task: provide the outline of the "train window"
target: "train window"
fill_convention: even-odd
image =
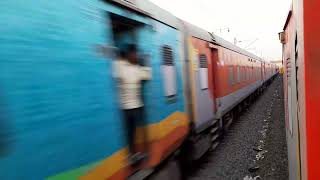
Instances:
[[[166,45],[162,47],[162,67],[161,65],[164,80],[165,92],[165,96],[166,96],[170,98],[175,97],[176,93],[177,95],[176,74],[176,70],[174,61],[173,56],[173,51],[171,47]]]
[[[207,62],[207,58],[206,55],[203,54],[199,56],[200,58],[199,57],[200,61],[200,68],[208,68]]]
[[[240,79],[239,83],[243,81],[243,67],[239,67],[240,74],[238,75],[240,75]]]
[[[260,80],[261,78],[261,67],[258,67],[258,76]]]
[[[250,68],[248,67],[246,67],[246,71],[247,81],[251,80],[250,79]]]
[[[248,81],[248,68],[246,67],[244,67],[244,72],[245,70],[244,74],[245,78],[244,76],[245,81]]]
[[[241,66],[237,66],[237,82],[240,83],[241,79],[241,78],[240,75],[241,77],[240,67]]]
[[[252,68],[251,73],[251,77],[253,81],[255,78],[255,70],[253,66]]]
[[[246,67],[246,78],[248,82],[250,80],[249,73],[250,70],[249,67]]]
[[[199,56],[200,64],[200,71],[199,69],[200,77],[200,85],[202,90],[208,89],[208,68],[207,59],[206,55],[202,54]]]
[[[242,67],[242,74],[241,72],[242,76],[241,81],[246,81],[246,68],[244,67]]]
[[[254,68],[252,66],[251,71],[251,80],[254,80]]]
[[[243,67],[244,72],[243,73],[244,78],[243,79],[244,81],[248,81],[247,69],[246,65],[245,67]]]
[[[241,81],[246,81],[246,67],[242,67],[242,74],[241,72],[242,76]]]
[[[172,48],[169,46],[166,45],[162,47],[162,51],[163,61],[162,60],[163,65],[170,66],[174,66],[173,55]]]
[[[234,77],[233,66],[229,66],[228,68],[229,72],[229,84],[231,87],[234,83]]]

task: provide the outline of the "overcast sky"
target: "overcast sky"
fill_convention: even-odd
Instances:
[[[231,42],[234,42],[234,38],[236,37],[237,41],[243,41],[237,43],[237,45],[250,51],[269,60],[281,59],[281,45],[278,39],[278,32],[282,31],[287,15],[291,5],[291,0],[150,0],[154,3],[178,17],[202,28],[208,31],[213,32]],[[230,32],[228,32],[226,28],[230,28]]]

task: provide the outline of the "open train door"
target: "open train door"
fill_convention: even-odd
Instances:
[[[212,70],[210,82],[211,84],[211,86],[210,86],[212,90],[211,91],[213,99],[215,99],[217,97],[216,94],[215,87],[217,87],[216,79],[217,73],[214,72],[217,72],[217,67],[218,69],[217,64],[219,55],[218,57],[218,51],[217,46],[216,48],[213,44],[209,44],[209,46],[211,49],[211,54],[212,58],[211,69]],[[213,109],[215,113],[217,110],[217,105],[215,100],[214,102],[214,109]]]
[[[216,114],[218,110],[217,98],[217,94],[218,80],[217,82],[218,76],[218,70],[219,54],[218,47],[215,45],[211,43],[209,43],[209,47],[211,52],[211,59],[210,70],[211,72],[209,73],[210,77],[209,79],[210,81],[210,85],[209,85],[212,95],[213,101],[214,99],[213,108],[214,114]],[[215,128],[216,128],[220,129],[212,136],[221,136],[222,134],[223,124],[223,120],[221,119],[217,119],[216,117],[217,121],[216,123],[217,123]],[[215,145],[216,144],[213,144],[213,148]]]

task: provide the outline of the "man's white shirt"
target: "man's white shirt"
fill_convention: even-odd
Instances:
[[[120,93],[120,103],[122,108],[125,109],[133,109],[143,107],[144,105],[141,98],[141,85],[143,80],[149,80],[153,77],[152,76],[151,68],[132,64],[125,60],[116,60],[118,61],[114,61],[113,68],[113,77],[117,79]]]

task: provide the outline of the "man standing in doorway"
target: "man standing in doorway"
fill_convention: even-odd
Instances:
[[[136,45],[130,44],[121,54],[119,60],[115,61],[114,64],[113,75],[117,80],[119,88],[120,101],[120,105],[122,109],[124,118],[124,122],[127,133],[127,139],[129,147],[129,163],[133,165],[140,161],[146,157],[145,153],[140,152],[136,149],[135,142],[136,129],[139,124],[144,124],[144,105],[142,99],[141,90],[142,86],[142,82],[147,80],[151,80],[152,76],[151,69],[150,67],[141,66],[138,64],[137,49]],[[147,134],[146,130],[143,130],[144,143],[146,144],[147,138]]]

